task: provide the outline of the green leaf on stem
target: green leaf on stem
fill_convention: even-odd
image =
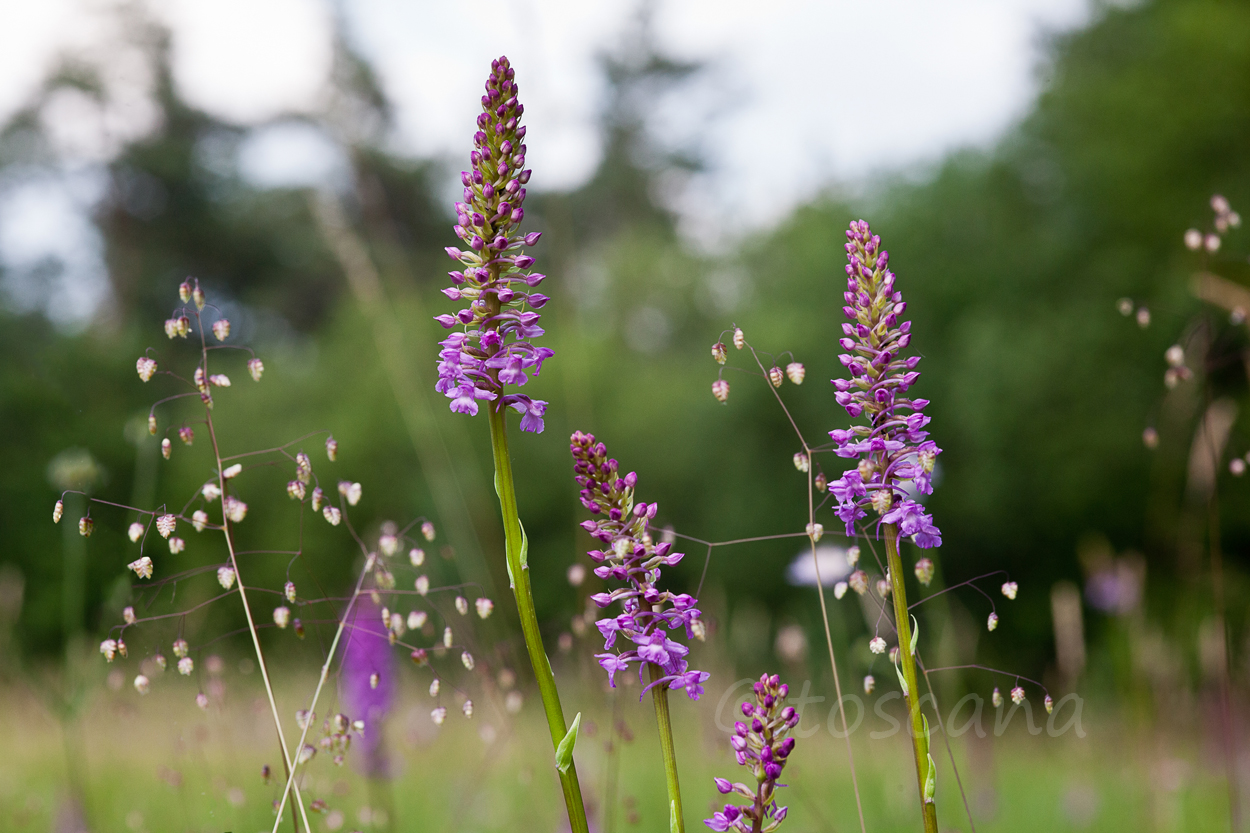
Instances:
[[[913,628],[910,643],[910,655],[915,656],[917,647],[919,627],[918,626],[918,622],[915,617],[912,615],[910,616]]]
[[[557,769],[562,773],[567,773],[573,761],[573,751],[577,738],[581,716],[580,711],[575,717],[568,731],[557,747],[555,757]]]

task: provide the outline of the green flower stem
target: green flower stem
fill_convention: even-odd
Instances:
[[[669,707],[667,686],[661,684],[653,686],[652,691],[664,762],[667,788],[670,801],[670,833],[684,833],[684,821]],[[662,669],[653,663],[648,663],[651,681],[654,683],[663,676]]]
[[[555,750],[566,735],[567,729],[553,673],[542,643],[531,587],[528,567],[523,564],[523,533],[517,509],[516,496],[507,441],[506,409],[492,404],[486,408],[489,416],[495,471],[496,488],[500,502],[506,541],[506,557],[527,650],[536,677]],[[564,773],[557,769],[573,833],[588,833],[586,815],[575,765],[570,765]]]
[[[886,549],[902,673],[907,686],[906,699],[908,705],[911,734],[915,755],[918,784],[925,833],[938,833],[935,803],[925,800],[925,787],[929,772],[930,763],[927,732],[921,712],[915,662],[910,650],[912,639],[911,621],[905,592],[903,567],[898,549],[898,530],[896,524],[885,524]]]

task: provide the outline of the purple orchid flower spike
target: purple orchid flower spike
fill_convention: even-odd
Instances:
[[[870,424],[829,432],[840,458],[860,458],[859,464],[828,485],[838,502],[837,513],[845,524],[847,536],[855,536],[855,522],[867,516],[866,507],[872,507],[879,515],[878,523],[896,524],[902,537],[909,537],[920,548],[941,546],[941,532],[912,495],[932,493],[932,472],[940,450],[923,429],[931,419],[922,412],[929,401],[905,396],[917,379],[920,356],[901,357],[910,342],[910,321],[898,322],[907,306],[894,286],[895,276],[887,267],[889,256],[864,220],[852,222],[847,233],[847,287],[843,311],[850,322],[842,325],[844,336],[838,343],[846,352],[838,357],[850,373],[850,379],[833,379],[837,401],[853,419],[866,415]]]
[[[525,107],[518,102],[514,70],[505,56],[493,62],[470,155],[472,170],[462,172],[463,201],[455,203],[457,222],[453,229],[468,249],[449,247],[445,251],[462,267],[449,273],[453,285],[442,291],[451,299],[469,303],[456,314],[435,316],[446,329],[461,328],[442,341],[436,389],[451,399],[451,411],[475,415],[480,401],[498,401],[522,414],[521,430],[541,433],[547,403],[506,389],[525,385],[531,372],[538,376],[544,360],[554,354],[549,348],[533,346],[532,340],[544,334],[537,311],[546,304],[548,297],[532,291],[546,276],[529,271],[535,260],[522,250],[539,242],[539,231],[523,235],[517,230],[524,217],[523,204],[531,171],[524,168],[526,128],[519,123]]]
[[[687,594],[677,594],[657,588],[661,567],[676,565],[685,555],[672,552],[671,543],[655,543],[647,527],[657,512],[657,504],[633,503],[636,473],[620,476],[618,461],[607,458],[605,444],[596,442],[594,436],[578,431],[571,436],[571,451],[575,460],[576,479],[581,488],[581,502],[592,514],[606,518],[586,521],[581,524],[593,537],[607,545],[604,550],[592,550],[588,554],[598,565],[593,572],[602,579],[623,582],[620,588],[591,597],[600,608],[622,601],[624,613],[595,622],[605,640],[605,653],[595,655],[614,687],[616,672],[628,670],[632,662],[639,662],[639,675],[649,663],[660,671],[643,690],[643,694],[659,684],[671,690],[684,690],[691,699],[698,699],[709,673],[690,669],[686,658],[689,648],[669,638],[667,631],[682,629],[691,639],[702,626],[696,599]]]
[[[788,694],[788,686],[780,682],[778,676],[764,674],[754,685],[755,703],[744,702],[741,708],[744,720],[736,723],[731,742],[738,763],[750,769],[756,781],[755,788],[720,777],[714,779],[720,794],[734,794],[752,801],[746,806],[727,804],[703,822],[716,833],[736,830],[740,833],[772,833],[786,817],[789,808],[777,805],[776,788],[786,786],[777,783],[795,744],[794,739],[787,736],[800,720],[795,708],[783,705]]]

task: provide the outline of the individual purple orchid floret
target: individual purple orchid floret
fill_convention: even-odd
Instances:
[[[918,377],[919,356],[901,357],[910,342],[910,321],[898,322],[907,307],[895,285],[895,275],[887,269],[888,253],[880,248],[880,236],[872,235],[867,221],[851,222],[845,247],[848,257],[844,313],[851,321],[842,325],[844,336],[838,343],[845,351],[838,359],[850,371],[850,379],[833,379],[837,401],[853,419],[866,415],[870,424],[830,431],[838,457],[861,458],[857,468],[848,470],[828,487],[838,501],[837,513],[846,525],[846,535],[855,535],[855,522],[865,517],[869,505],[879,514],[879,523],[897,524],[900,536],[910,537],[917,546],[927,548],[941,546],[941,533],[923,507],[911,497],[916,493],[931,494],[934,463],[941,451],[923,429],[931,419],[922,413],[929,401],[905,396]]]
[[[795,745],[794,739],[787,736],[800,720],[795,708],[783,705],[788,693],[788,686],[781,683],[778,676],[764,674],[754,685],[755,703],[744,702],[741,708],[744,720],[736,723],[731,742],[738,764],[749,767],[757,782],[754,789],[743,782],[735,783],[723,778],[714,778],[718,791],[722,794],[736,794],[752,801],[749,806],[728,805],[703,822],[714,831],[739,831],[743,833],[768,833],[776,829],[787,815],[787,807],[777,805],[775,792],[783,769]]]
[[[587,520],[581,524],[593,537],[607,545],[604,550],[592,550],[588,554],[598,565],[593,572],[602,579],[623,582],[623,587],[591,597],[600,608],[622,601],[624,613],[595,622],[605,640],[605,652],[595,656],[615,687],[615,673],[628,670],[631,662],[640,662],[639,675],[649,662],[662,670],[662,674],[643,689],[643,695],[654,686],[662,683],[672,690],[684,689],[691,699],[698,699],[710,674],[689,668],[686,658],[689,648],[669,638],[665,630],[684,629],[689,639],[702,627],[695,597],[658,589],[661,567],[676,565],[685,555],[672,552],[669,542],[655,544],[647,526],[657,512],[657,504],[633,503],[636,473],[620,476],[618,461],[607,458],[605,444],[596,442],[594,436],[577,431],[570,438],[581,502],[594,515],[606,515],[604,519]]]
[[[453,285],[442,291],[451,299],[469,302],[456,314],[435,316],[446,329],[463,328],[442,341],[436,389],[451,399],[450,410],[472,415],[478,412],[478,402],[502,400],[502,405],[521,412],[521,430],[541,433],[547,403],[519,393],[505,393],[507,387],[525,385],[530,372],[538,376],[543,361],[554,354],[549,348],[533,346],[532,340],[543,334],[537,311],[549,298],[532,290],[546,277],[529,271],[535,260],[522,249],[537,244],[540,232],[521,235],[517,229],[524,216],[523,204],[531,171],[524,168],[526,127],[518,125],[525,108],[518,102],[514,71],[506,56],[492,62],[470,157],[473,170],[462,172],[463,201],[455,204],[457,223],[453,228],[468,250],[448,246],[446,252],[463,267],[449,273]]]

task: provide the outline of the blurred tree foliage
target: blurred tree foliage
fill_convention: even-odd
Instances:
[[[996,641],[1015,668],[1040,675],[1052,656],[1048,588],[1059,578],[1082,580],[1076,543],[1092,533],[1146,554],[1161,617],[1187,635],[1210,602],[1204,560],[1184,560],[1185,468],[1203,390],[1160,410],[1164,351],[1199,307],[1187,289],[1196,261],[1180,244],[1184,228],[1207,223],[1212,192],[1250,208],[1250,7],[1240,3],[1159,0],[1126,8],[1099,6],[1089,27],[1051,38],[1033,111],[992,148],[961,150],[920,175],[870,182],[857,197],[836,190],[732,250],[713,257],[685,246],[663,195],[674,175],[699,167],[698,155],[657,146],[647,128],[648,101],[677,92],[701,70],[657,56],[644,35],[603,61],[611,92],[603,110],[603,161],[588,183],[573,192],[533,195],[532,226],[546,233],[537,253],[553,299],[544,318],[556,357],[532,386],[551,403],[546,433],[514,443],[537,600],[554,633],[580,605],[563,574],[586,547],[565,439],[574,428],[592,431],[642,480],[639,494],[684,533],[715,540],[803,529],[806,491],[790,460],[798,444],[762,382],[734,374],[728,408],[712,399],[710,344],[735,321],[762,350],[790,351],[809,368],[807,384],[782,390],[811,441],[846,423],[825,381],[837,374],[844,228],[862,215],[884,239],[909,304],[934,436],[943,448],[941,483],[930,503],[946,540],[937,560],[948,584],[1003,567],[1022,583]],[[88,447],[109,475],[96,493],[122,502],[151,491],[179,505],[206,473],[203,449],[181,449],[142,483],[144,434],[137,451],[121,431],[156,395],[134,378],[133,359],[148,345],[167,347],[159,329],[183,276],[196,274],[236,320],[240,340],[259,349],[270,369],[262,385],[238,382],[216,409],[232,449],[278,444],[313,429],[331,428],[344,449],[333,475],[364,481],[367,517],[403,519],[432,510],[430,496],[368,327],[300,192],[249,187],[229,162],[245,133],[185,106],[164,72],[159,89],[163,126],[108,164],[110,190],[99,211],[115,298],[107,320],[79,335],[61,334],[39,316],[0,312],[0,407],[2,560],[17,562],[28,579],[20,636],[28,652],[47,651],[61,639],[61,531],[47,522],[55,494],[44,473],[49,460],[65,447]],[[395,158],[379,148],[390,113],[366,66],[343,50],[335,77],[337,107],[319,125],[350,146],[353,183],[343,197],[380,270],[420,385],[431,386],[437,334],[428,317],[449,307],[439,294],[451,221],[441,195],[444,166]],[[799,547],[775,542],[717,550],[707,580],[722,614],[744,601],[811,622],[813,593],[786,585],[783,570]],[[126,591],[116,583],[132,553],[122,513],[96,512],[97,533],[89,542],[88,627],[113,622]],[[289,547],[299,524],[275,471],[248,484],[250,545]],[[345,542],[315,523],[306,533],[308,569],[329,587],[346,580],[354,560]],[[1221,474],[1225,550],[1239,568],[1250,540],[1246,485]],[[2,160],[13,166],[36,126],[37,102],[5,128]],[[485,423],[454,428],[439,398],[439,431],[467,431],[475,451],[458,457],[465,466],[488,470]],[[1154,323],[1144,331],[1115,311],[1121,296],[1150,307]],[[497,523],[488,493],[472,496],[486,549]],[[1245,374],[1225,371],[1212,394],[1245,400]],[[703,570],[703,553],[695,546],[676,579],[693,587]],[[847,605],[835,624],[849,637],[864,632],[859,610]],[[212,560],[194,540],[164,569]],[[1153,456],[1142,447],[1141,430],[1155,420],[1163,441]],[[255,581],[280,586],[286,561],[276,558]],[[1250,448],[1250,431],[1238,423],[1229,444],[1233,454]]]

